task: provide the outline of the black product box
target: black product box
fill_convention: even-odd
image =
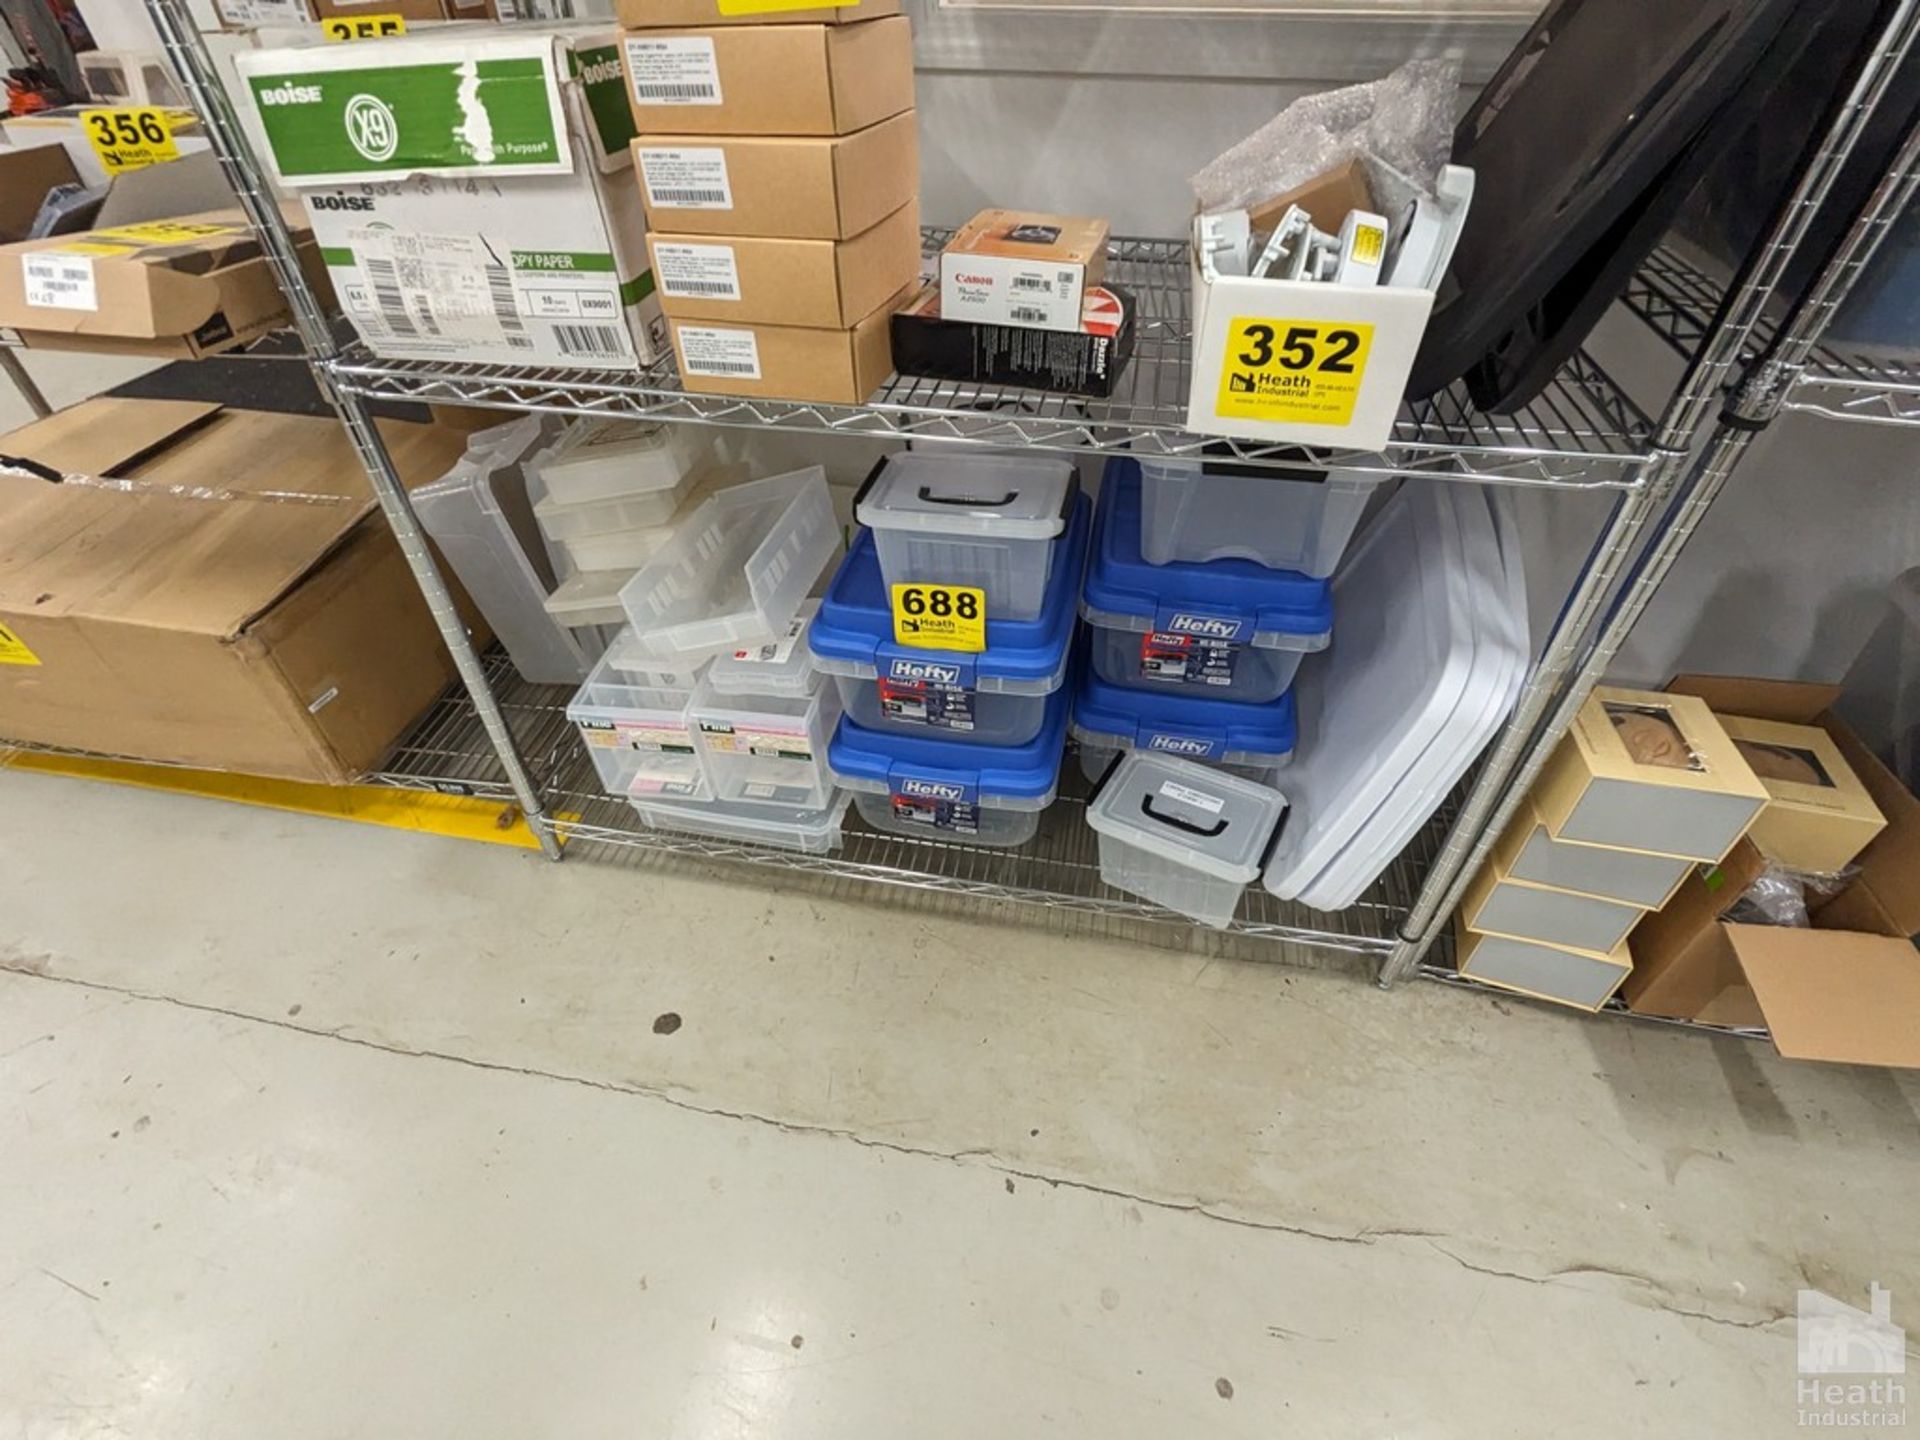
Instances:
[[[1080,330],[1058,331],[941,318],[939,285],[929,285],[890,319],[894,366],[900,374],[996,384],[1099,397],[1109,397],[1132,352],[1135,329],[1134,298],[1122,288],[1111,284],[1089,287],[1084,294]]]

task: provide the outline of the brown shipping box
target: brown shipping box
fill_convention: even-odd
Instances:
[[[78,176],[62,144],[51,144],[20,148],[0,147],[0,244],[10,244],[24,239],[48,192],[57,185],[78,183]]]
[[[848,329],[918,277],[921,253],[917,203],[909,203],[869,230],[848,240],[681,236],[650,232],[648,239],[662,310],[672,318]]]
[[[1642,922],[1630,940],[1635,969],[1622,990],[1629,1007],[1639,1013],[1769,1028],[1776,1049],[1786,1057],[1920,1069],[1920,955],[1910,938],[1920,931],[1920,799],[1916,799],[1831,709],[1839,688],[1818,684],[1691,675],[1676,678],[1669,689],[1705,699],[1716,711],[1818,726],[1828,734],[1888,823],[1861,855],[1859,878],[1812,912],[1812,929],[1726,924],[1718,917],[1765,864],[1756,847],[1744,840],[1721,865],[1690,876],[1665,908]]]
[[[618,21],[625,29],[676,28],[768,24],[845,24],[899,14],[900,0],[855,0],[821,8],[795,9],[765,0],[616,0],[615,10]]]
[[[834,138],[694,136],[642,137],[632,142],[649,230],[678,235],[740,235],[787,238],[846,239],[865,232],[918,196],[917,113],[909,111],[852,134]]]
[[[863,402],[892,372],[889,323],[892,312],[912,291],[908,286],[848,330],[762,325],[721,326],[710,322],[670,321],[682,386],[689,392],[849,404]]]
[[[910,25],[904,17],[895,16],[858,25],[762,25],[699,31],[648,31],[624,36],[622,55],[636,127],[643,137],[692,133],[708,134],[832,136],[862,129],[914,107],[914,81]]]
[[[451,661],[347,439],[334,420],[229,410],[211,404],[100,398],[0,437],[0,453],[25,457],[77,478],[59,484],[17,473],[0,476],[0,628],[0,737],[198,767],[326,783],[344,783],[371,766],[453,677]],[[401,474],[412,484],[437,479],[462,451],[464,436],[428,425],[383,422],[381,429]]]

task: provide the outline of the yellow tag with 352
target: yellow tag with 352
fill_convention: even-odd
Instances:
[[[931,584],[898,584],[891,586],[893,629],[896,643],[909,647],[973,653],[986,649],[985,593],[980,588]]]
[[[1349,424],[1364,378],[1375,328],[1371,323],[1236,316],[1226,337],[1216,408],[1218,416],[1231,419],[1338,426]]]

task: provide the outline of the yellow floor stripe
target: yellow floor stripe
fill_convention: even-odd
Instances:
[[[108,782],[444,836],[538,850],[539,846],[516,807],[501,801],[363,785],[337,786],[87,757],[0,749],[0,768]]]

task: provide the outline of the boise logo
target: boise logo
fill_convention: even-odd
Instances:
[[[397,149],[399,136],[396,119],[390,107],[378,97],[363,93],[352,97],[345,108],[344,119],[348,138],[355,149],[368,160],[378,163],[391,159]]]
[[[618,82],[622,80],[621,68],[617,59],[604,59],[581,64],[578,77],[587,85],[597,85]]]
[[[1147,749],[1189,756],[1204,757],[1212,755],[1213,745],[1210,741],[1172,735],[1156,734],[1149,739]]]
[[[358,196],[315,194],[307,197],[308,203],[313,209],[325,211],[351,211],[360,212],[371,211],[376,207],[371,197]]]
[[[1172,631],[1209,638],[1232,639],[1238,635],[1241,627],[1237,622],[1213,617],[1187,614],[1174,614],[1166,627]]]
[[[959,667],[923,661],[896,659],[890,663],[889,678],[906,681],[928,681],[950,685],[957,684],[960,677]]]
[[[259,89],[256,93],[260,104],[264,106],[282,106],[319,103],[323,97],[319,85],[301,85],[283,83],[277,86]]]
[[[964,800],[966,791],[963,786],[947,783],[906,778],[899,782],[899,792],[902,796],[956,802]]]

